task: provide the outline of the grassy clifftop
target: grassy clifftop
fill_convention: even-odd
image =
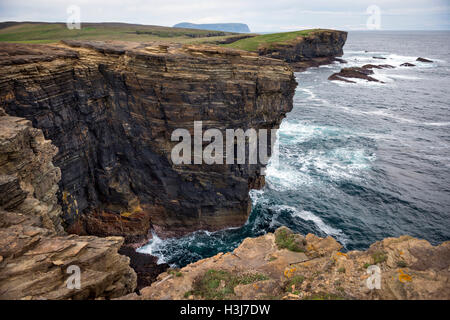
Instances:
[[[39,43],[51,43],[63,40],[112,40],[133,41],[140,42],[153,41],[187,43],[220,41],[237,34],[229,32],[166,27],[120,23],[83,23],[80,30],[75,29],[73,30],[68,29],[64,23],[40,23],[26,22],[22,23],[6,22],[0,24],[0,42]]]
[[[310,30],[305,30],[290,32],[279,33],[260,35],[255,37],[239,40],[235,42],[228,44],[224,45],[224,46],[232,48],[244,50],[249,51],[257,51],[259,46],[266,46],[272,44],[279,43],[288,42],[295,39],[300,36],[307,36],[323,29],[308,29]]]

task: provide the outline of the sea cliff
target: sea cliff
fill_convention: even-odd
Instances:
[[[136,255],[133,248],[147,241],[151,228],[162,236],[178,236],[197,229],[215,230],[245,224],[250,210],[249,190],[260,188],[265,184],[260,165],[174,165],[169,154],[175,143],[170,138],[171,132],[179,127],[193,131],[193,121],[201,120],[205,129],[212,128],[272,129],[277,127],[290,109],[296,85],[293,70],[332,61],[341,54],[347,33],[324,33],[320,38],[299,37],[287,45],[275,45],[252,52],[213,46],[141,43],[69,41],[53,45],[0,44],[0,299],[204,299],[208,298],[267,299],[449,299],[450,246],[448,242],[436,246],[407,236],[385,239],[372,245],[367,251],[342,252],[340,244],[330,237],[323,239],[310,234],[304,237],[285,229],[253,239],[246,239],[236,250],[198,261],[179,270],[170,269],[159,275],[146,275],[136,294],[137,275],[130,265],[130,259],[118,253],[119,249],[136,261],[131,263],[137,271],[145,273],[138,260],[151,266],[153,262]],[[81,267],[81,290],[67,288],[67,268],[72,265]],[[367,267],[377,265],[381,272],[381,290],[367,288]],[[152,269],[163,272],[165,267]]]
[[[287,112],[292,109],[292,100],[296,83],[291,69],[281,61],[260,57],[254,53],[203,45],[163,45],[136,43],[86,42],[69,41],[55,46],[1,44],[0,49],[0,103],[9,115],[28,118],[59,150],[54,159],[54,164],[62,170],[58,196],[63,209],[63,219],[68,230],[77,234],[120,235],[134,243],[145,241],[151,225],[160,235],[175,236],[200,229],[216,230],[245,223],[251,208],[249,190],[261,187],[265,184],[260,165],[174,165],[170,157],[172,147],[177,143],[171,141],[171,134],[177,127],[193,131],[194,121],[203,121],[203,128],[232,129],[264,128],[268,129],[277,128]]]

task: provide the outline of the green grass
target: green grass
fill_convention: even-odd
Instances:
[[[291,233],[284,229],[280,229],[282,230],[277,230],[275,233],[275,241],[279,249],[283,249],[283,248],[296,252],[303,252],[305,251],[303,245],[299,243],[297,239],[295,234]]]
[[[181,277],[183,276],[182,272],[181,272],[177,269],[169,269],[167,272],[168,274],[173,275],[177,277]]]
[[[387,256],[385,252],[380,250],[381,251],[376,251],[373,255],[372,253],[373,264],[376,264],[385,262],[387,260]]]
[[[241,275],[238,276],[227,271],[210,269],[204,275],[196,279],[193,284],[193,290],[185,293],[185,297],[189,297],[190,294],[210,300],[222,300],[234,296],[234,289],[237,285],[241,284],[245,285],[259,281],[270,279],[268,277],[262,274],[256,273]]]
[[[300,286],[303,282],[305,278],[304,276],[300,275],[296,275],[289,279],[288,283],[286,285],[285,290],[288,292],[293,292],[294,294],[296,291],[297,293]],[[294,293],[291,286],[295,286],[295,292]]]
[[[150,41],[169,42],[184,43],[213,42],[225,39],[236,35],[235,33],[216,31],[176,28],[156,26],[139,25],[116,23],[90,23],[82,24],[80,30],[75,29],[69,30],[64,23],[19,23],[11,25],[2,25],[0,22],[0,42],[31,43],[54,43],[63,40],[114,40],[144,42]]]
[[[270,44],[286,43],[297,38],[298,37],[311,35],[309,34],[322,30],[320,29],[312,29],[308,30],[305,30],[290,32],[261,35],[255,37],[239,40],[230,44],[226,44],[222,46],[243,50],[256,52],[260,46],[266,47],[272,45]]]

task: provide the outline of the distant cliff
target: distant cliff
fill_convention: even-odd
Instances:
[[[244,39],[240,39],[232,43],[225,44],[224,46],[248,51],[255,52],[262,56],[278,59],[288,62],[295,71],[301,71],[309,67],[332,63],[338,57],[343,55],[343,47],[347,38],[347,32],[343,31],[323,29],[312,29],[310,30],[305,30],[290,32],[261,35]]]
[[[210,30],[230,32],[245,33],[249,33],[251,32],[249,28],[246,24],[240,23],[227,23],[205,24],[197,24],[185,22],[181,23],[179,23],[173,26],[174,28],[178,28],[199,29]]]

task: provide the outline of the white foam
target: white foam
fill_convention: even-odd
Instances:
[[[152,255],[158,257],[157,264],[160,264],[167,263],[166,257],[158,250],[164,244],[162,239],[157,236],[156,232],[152,231],[152,239],[145,245],[141,247],[136,250],[137,252]]]
[[[338,238],[345,243],[346,238],[342,231],[343,230],[336,229],[328,225],[319,217],[315,215],[311,212],[306,210],[299,210],[294,207],[286,205],[277,205],[272,207],[276,212],[285,211],[290,212],[292,217],[300,218],[305,221],[311,221],[323,232],[328,235],[334,236]]]

